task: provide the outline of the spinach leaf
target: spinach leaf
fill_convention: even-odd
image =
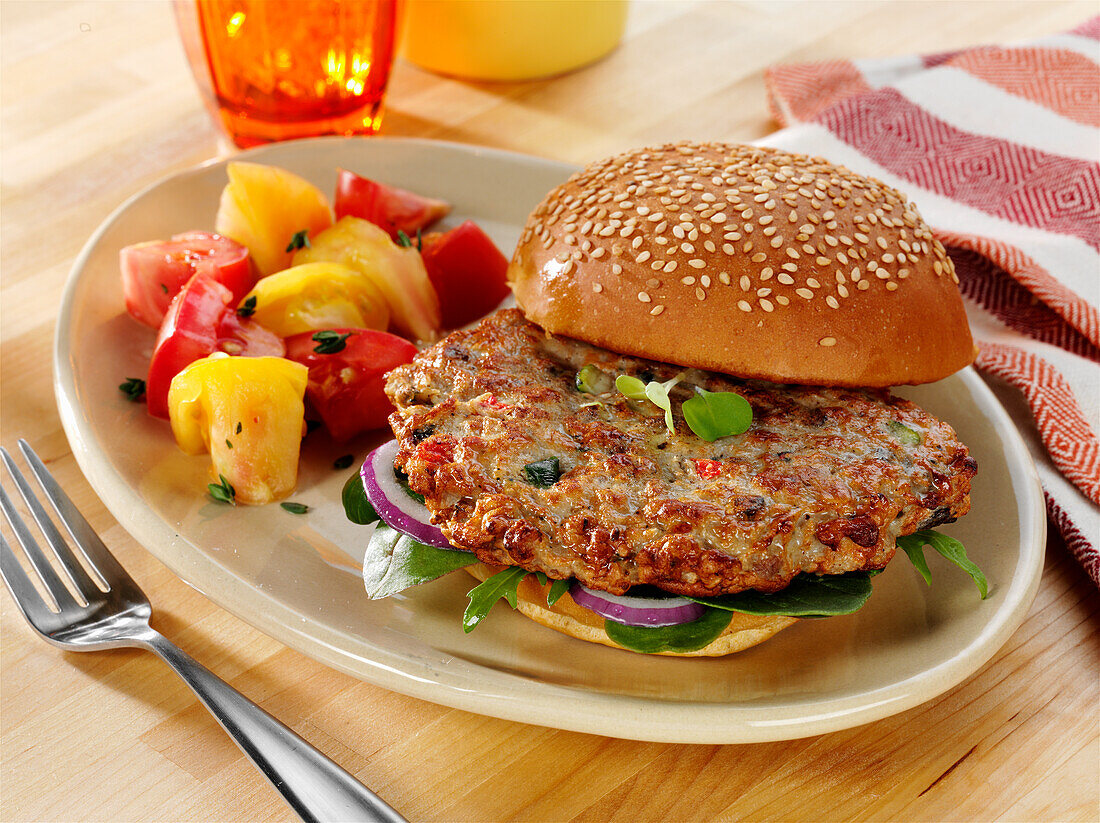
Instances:
[[[714,608],[759,615],[774,615],[800,617],[822,617],[852,613],[862,607],[872,592],[869,572],[860,571],[837,575],[821,575],[801,574],[794,578],[788,587],[775,593],[765,593],[752,590],[720,596],[688,599]]]
[[[358,470],[347,479],[342,491],[342,501],[346,517],[355,524],[364,525],[380,520],[379,516],[367,498],[360,474]]]
[[[752,423],[752,410],[750,404],[740,395],[734,392],[711,392],[697,388],[697,394],[682,404],[682,412],[689,428],[698,436],[710,443],[719,438],[744,433]]]
[[[605,620],[605,632],[610,639],[624,647],[640,653],[685,652],[698,650],[710,644],[727,628],[732,619],[732,612],[720,609],[708,608],[701,617],[692,622],[665,627],[626,626],[611,620]]]
[[[518,600],[518,584],[530,572],[519,567],[510,567],[490,577],[468,592],[470,601],[463,615],[463,630],[467,633],[473,630],[488,613],[492,607],[503,596],[512,608],[516,608]]]
[[[964,547],[958,540],[933,530],[923,530],[907,536],[898,537],[897,544],[905,552],[927,583],[931,586],[931,574],[923,552],[923,546],[928,545],[967,573],[974,581],[983,600],[988,597],[988,582],[981,570],[968,558]]]
[[[554,580],[548,593],[547,598],[547,605],[552,606],[569,590],[572,580],[567,578]]]
[[[386,597],[477,562],[476,557],[470,552],[438,548],[425,545],[391,528],[380,521],[372,534],[365,553],[363,575],[368,598],[375,599]]]
[[[524,473],[526,481],[531,485],[541,488],[548,488],[557,483],[561,475],[560,465],[558,457],[551,457],[524,465]]]
[[[409,476],[395,465],[393,468],[393,473],[395,478],[408,497],[424,505],[425,501],[424,496],[412,490],[409,484]]]

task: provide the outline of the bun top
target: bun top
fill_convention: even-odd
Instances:
[[[975,352],[951,260],[912,204],[896,189],[820,159],[757,146],[709,143],[681,143],[632,151],[590,165],[550,192],[530,216],[508,271],[516,300],[529,319],[550,331],[630,355],[776,382],[871,387],[932,382],[971,363]]]

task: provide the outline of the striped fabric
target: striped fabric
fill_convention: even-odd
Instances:
[[[785,127],[763,143],[824,157],[880,179],[906,192],[917,204],[955,261],[973,330],[981,349],[975,366],[1003,396],[1007,386],[1019,393],[1019,409],[1009,409],[1030,447],[1044,485],[1049,516],[1090,577],[1100,586],[1100,380],[1100,20],[1099,16],[1068,32],[1013,46],[989,46],[939,54],[880,60],[842,60],[774,67],[766,75],[773,116]]]

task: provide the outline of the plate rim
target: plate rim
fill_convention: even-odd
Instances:
[[[505,159],[560,170],[564,179],[576,166],[513,151],[424,138],[380,137],[321,137],[271,144],[223,157],[216,157],[160,177],[123,201],[100,224],[80,250],[67,276],[55,328],[53,354],[55,399],[70,448],[88,482],[117,522],[176,576],[251,626],[316,660],[374,685],[441,705],[508,720],[606,736],[655,742],[715,744],[767,742],[800,738],[858,726],[896,714],[939,696],[971,676],[995,655],[1023,621],[1038,590],[1045,553],[1046,519],[1040,480],[1027,447],[993,392],[971,366],[948,379],[960,379],[1004,451],[1019,509],[1021,541],[1015,574],[1005,589],[1006,598],[974,638],[951,657],[913,675],[870,691],[803,703],[817,710],[811,717],[778,717],[775,707],[702,702],[664,701],[659,698],[610,694],[536,681],[542,698],[537,716],[532,717],[532,703],[513,694],[469,690],[431,678],[433,670],[423,663],[404,671],[395,666],[408,660],[377,646],[378,657],[368,660],[340,649],[337,634],[321,624],[313,623],[269,593],[234,575],[232,579],[271,607],[258,612],[237,608],[231,599],[210,594],[193,580],[194,569],[226,570],[200,551],[185,559],[182,553],[165,550],[189,545],[159,516],[151,529],[135,528],[125,514],[129,505],[146,505],[115,468],[79,411],[78,389],[69,359],[69,331],[76,315],[75,297],[84,268],[103,236],[134,204],[156,188],[234,160],[251,160],[316,145],[388,143]],[[517,674],[501,675],[530,683]],[[305,622],[311,631],[297,628]]]

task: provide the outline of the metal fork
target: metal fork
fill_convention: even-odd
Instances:
[[[27,443],[19,439],[19,447],[39,485],[91,569],[101,578],[102,586],[93,581],[51,519],[5,448],[0,450],[4,464],[64,573],[83,603],[68,590],[16,510],[9,496],[0,485],[0,502],[4,514],[37,576],[54,602],[50,605],[41,597],[17,559],[10,543],[0,534],[0,572],[14,600],[31,626],[48,642],[71,651],[92,651],[124,647],[144,648],[157,654],[184,680],[232,738],[304,821],[374,821],[382,823],[405,823],[405,819],[353,777],[294,732],[226,684],[149,626],[151,607],[147,597],[109,551]]]

